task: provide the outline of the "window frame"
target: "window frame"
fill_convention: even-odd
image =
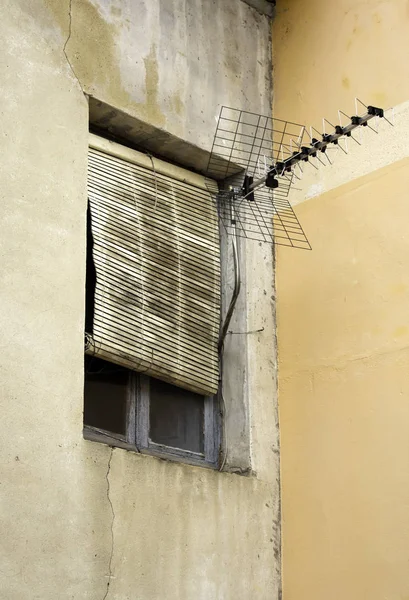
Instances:
[[[220,404],[217,396],[204,396],[204,454],[156,443],[149,439],[150,402],[149,387],[150,377],[136,372],[129,371],[126,410],[126,435],[114,433],[84,423],[83,431],[84,439],[95,442],[104,443],[110,446],[117,447],[177,462],[216,469],[219,467],[221,448],[221,419]]]

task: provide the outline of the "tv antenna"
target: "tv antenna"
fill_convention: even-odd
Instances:
[[[348,137],[359,144],[362,143],[351,134],[357,129],[367,127],[378,133],[369,124],[374,118],[377,122],[381,118],[393,125],[385,116],[384,109],[362,103],[359,99],[355,99],[355,115],[350,117],[342,111],[338,111],[339,125],[333,125],[323,118],[323,133],[312,128],[308,129],[303,125],[224,106],[220,112],[206,174],[219,182],[218,203],[219,217],[228,234],[255,240],[306,249],[312,249],[288,199],[289,192],[294,183],[302,178],[306,162],[318,169],[320,165],[333,164],[326,151],[337,146],[343,152],[348,153]],[[364,114],[358,115],[359,104],[364,108]],[[328,126],[333,131],[327,132]]]

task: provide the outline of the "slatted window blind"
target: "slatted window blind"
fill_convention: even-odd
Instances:
[[[215,394],[218,386],[218,344],[220,316],[220,252],[217,207],[209,192],[205,178],[93,135],[90,142],[88,188],[96,281],[93,328],[88,334],[87,352],[151,376],[204,395]]]

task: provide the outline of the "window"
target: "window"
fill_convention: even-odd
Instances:
[[[217,467],[219,458],[219,420],[218,403],[216,398],[202,396],[150,377],[142,375],[125,368],[91,356],[85,356],[84,420],[84,435],[87,440],[103,442],[113,445],[186,462]]]
[[[85,394],[84,411],[85,436],[90,439],[199,464],[217,465],[218,460],[218,423],[217,394],[219,382],[218,342],[220,323],[220,250],[217,209],[205,178],[95,136],[91,136],[88,187],[89,195],[87,249]]]

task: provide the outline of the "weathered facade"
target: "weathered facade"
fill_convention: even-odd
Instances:
[[[350,140],[348,155],[332,150],[333,166],[307,169],[292,196],[298,215],[312,244],[312,252],[300,252],[296,258],[285,249],[278,251],[277,270],[280,420],[282,443],[283,537],[283,593],[286,600],[396,599],[409,597],[408,542],[409,461],[408,444],[409,413],[408,340],[409,271],[408,198],[409,171],[407,54],[409,41],[409,9],[406,1],[358,2],[348,1],[282,1],[278,6],[273,28],[275,115],[322,129],[322,116],[337,124],[339,108],[349,115],[355,114],[354,96],[366,103],[387,108],[395,106],[395,127],[380,122],[378,134],[365,130],[361,146]]]
[[[1,238],[2,273],[1,278],[1,522],[0,596],[9,600],[101,599],[274,599],[280,596],[279,456],[276,381],[273,260],[271,247],[250,243],[242,249],[242,290],[231,328],[240,335],[227,336],[224,353],[224,438],[226,454],[222,472],[175,463],[84,440],[82,435],[88,121],[101,130],[114,132],[181,166],[203,171],[221,104],[269,114],[271,109],[271,35],[269,18],[240,0],[134,0],[34,0],[30,2],[10,0],[2,7],[0,67],[2,85]]]

